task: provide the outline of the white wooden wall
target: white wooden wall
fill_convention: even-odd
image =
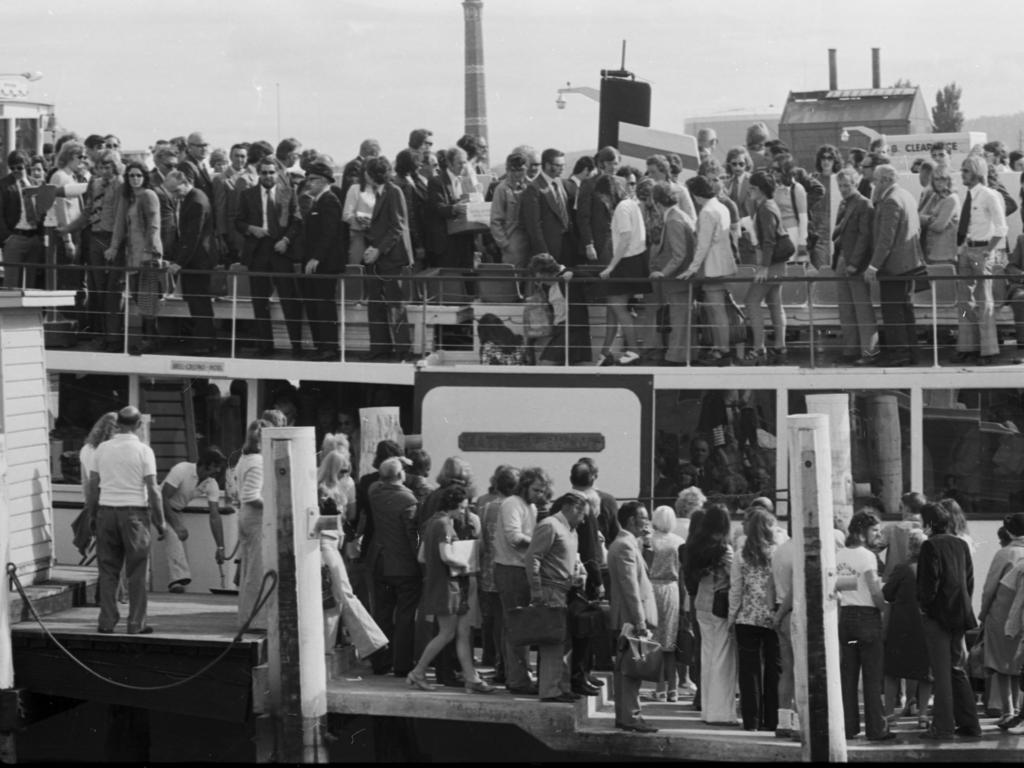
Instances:
[[[28,584],[48,579],[53,553],[53,537],[49,435],[49,419],[46,400],[46,374],[44,362],[44,342],[39,310],[26,308],[0,312],[0,431],[5,435],[7,470],[7,505],[0,513],[8,515],[10,558],[17,565],[20,578]]]

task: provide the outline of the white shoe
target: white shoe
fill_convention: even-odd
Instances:
[[[639,355],[632,351],[626,351],[617,361],[619,365],[627,365],[631,364],[639,359]]]
[[[1021,723],[1013,727],[1006,730],[1005,732],[1010,734],[1017,735],[1024,735],[1024,722]]]

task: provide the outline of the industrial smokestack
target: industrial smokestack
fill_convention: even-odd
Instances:
[[[837,69],[836,52],[835,48],[828,49],[829,67],[829,90],[833,91],[838,89]]]
[[[880,48],[872,48],[872,88],[877,89],[881,89],[880,56]]]
[[[482,0],[463,0],[465,24],[465,133],[479,137],[487,141],[487,126],[482,27]]]

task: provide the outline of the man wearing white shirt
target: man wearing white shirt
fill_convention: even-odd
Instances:
[[[958,227],[958,273],[969,278],[991,276],[998,247],[1008,231],[1003,200],[998,193],[986,186],[988,167],[984,159],[970,155],[963,162],[961,168],[962,181],[967,189]],[[957,283],[961,310],[958,328],[957,360],[966,363],[977,356],[976,365],[991,365],[998,359],[999,349],[991,279],[970,279]]]
[[[528,606],[531,599],[526,569],[526,553],[532,540],[537,518],[536,503],[550,497],[551,480],[542,468],[523,469],[513,493],[502,501],[499,518],[501,525],[494,538],[495,580],[507,627],[510,612],[515,608]],[[513,693],[534,695],[539,691],[529,676],[528,646],[510,646],[506,635],[504,653],[506,668],[506,687]]]
[[[119,575],[123,565],[129,594],[129,611],[127,628],[128,634],[149,634],[154,629],[146,624],[147,598],[147,576],[151,538],[149,529],[151,523],[156,527],[159,541],[165,537],[165,528],[162,498],[156,483],[156,464],[153,450],[138,438],[142,416],[136,407],[128,406],[118,411],[116,435],[96,448],[86,496],[86,509],[95,522],[97,559],[99,571],[99,612],[98,632],[111,634],[120,617],[117,607],[116,594]]]
[[[188,559],[183,544],[189,535],[182,516],[186,507],[193,499],[206,498],[208,505],[210,528],[216,545],[215,558],[218,564],[223,564],[225,557],[223,527],[220,517],[220,489],[215,478],[224,468],[227,462],[223,454],[217,449],[208,449],[202,456],[199,462],[179,462],[171,468],[160,487],[162,500],[170,531],[165,540],[165,550],[168,566],[170,592],[181,593],[192,580]]]

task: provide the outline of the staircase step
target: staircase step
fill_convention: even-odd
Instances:
[[[98,577],[94,567],[53,567],[50,572],[50,579],[43,583],[22,586],[37,614],[42,617],[80,606],[95,604],[95,589]],[[12,589],[9,596],[9,616],[12,624],[24,621],[32,621],[32,614],[17,591]]]

